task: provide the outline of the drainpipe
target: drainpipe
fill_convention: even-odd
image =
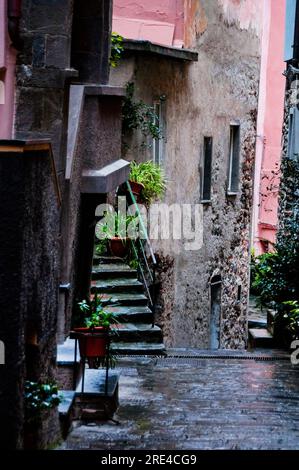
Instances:
[[[18,50],[22,50],[23,42],[20,36],[20,26],[21,10],[21,6],[22,0],[7,0],[7,10],[8,26],[8,30],[9,36],[12,42],[13,47]]]

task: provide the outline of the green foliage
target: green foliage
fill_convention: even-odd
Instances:
[[[290,332],[294,338],[299,338],[299,302],[297,301],[287,301],[282,303],[287,307],[285,312],[284,314],[284,318],[286,321],[287,325],[286,327]]]
[[[133,82],[128,82],[126,89],[126,96],[123,102],[122,113],[122,130],[124,135],[128,132],[139,129],[144,137],[143,146],[147,146],[145,140],[150,136],[154,139],[162,139],[162,133],[159,124],[159,120],[154,110],[154,107],[147,104],[141,100],[137,101],[133,100],[135,86]]]
[[[88,301],[84,300],[78,303],[80,311],[83,313],[83,324],[88,328],[102,327],[106,328],[110,328],[111,325],[117,323],[117,321],[114,314],[105,310],[102,303],[102,298],[95,293],[94,297]]]
[[[100,239],[102,240],[97,240],[95,247],[95,254],[99,256],[105,254],[107,250],[107,240],[105,239]]]
[[[160,197],[164,194],[166,187],[166,182],[164,172],[162,168],[158,165],[151,161],[147,161],[141,163],[131,162],[130,167],[130,174],[129,179],[132,181],[143,184],[142,195],[143,200],[149,205],[156,199]]]
[[[257,258],[255,267],[256,271],[253,287],[255,288],[263,306],[274,306],[276,309],[278,305],[290,300],[299,300],[299,223],[296,217],[293,217],[292,220],[286,221],[284,225],[284,234],[281,233],[276,244],[274,253],[267,253]]]
[[[123,41],[123,37],[117,33],[116,32],[112,32],[111,37],[111,47],[110,62],[109,60],[110,66],[114,68],[118,66],[120,60],[123,52],[124,50]]]
[[[283,229],[280,230],[274,252],[261,255],[255,259],[254,272],[254,278],[252,286],[256,295],[258,295],[261,307],[267,307],[274,308],[277,313],[275,318],[276,328],[276,334],[288,341],[293,337],[299,335],[298,322],[299,280],[299,215],[295,210],[289,218],[284,218]]]
[[[62,400],[62,395],[59,395],[58,390],[57,384],[55,382],[43,383],[34,382],[30,381],[26,381],[25,384],[24,399],[25,397],[25,409],[26,417],[27,421],[31,421],[36,419],[40,416],[43,411],[49,410],[59,405]]]
[[[110,239],[114,237],[118,237],[124,240],[127,238],[136,238],[138,233],[138,217],[134,215],[125,215],[120,212],[106,212],[103,219],[97,224],[96,229],[96,237],[102,240],[106,240]]]

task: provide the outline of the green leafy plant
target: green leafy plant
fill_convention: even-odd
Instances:
[[[123,214],[119,212],[115,212],[109,213],[107,212],[102,220],[97,224],[96,229],[96,235],[99,239],[104,240],[108,240],[117,237],[125,240],[128,238],[136,238],[138,233],[138,217],[134,215]]]
[[[142,146],[147,147],[146,141],[149,136],[153,139],[161,139],[163,136],[159,124],[159,119],[155,112],[154,107],[147,104],[141,100],[135,101],[133,99],[135,87],[133,82],[128,82],[126,89],[126,96],[123,102],[122,111],[122,131],[124,135],[138,129],[141,131],[143,138]]]
[[[25,400],[25,413],[28,421],[32,421],[36,419],[41,416],[42,412],[49,410],[58,406],[62,400],[62,395],[59,394],[57,385],[55,382],[43,383],[28,381],[26,381],[25,384],[24,396]]]
[[[296,309],[297,307],[295,303],[292,310],[290,302],[299,302],[299,214],[296,210],[292,212],[290,217],[283,220],[283,225],[278,234],[274,253],[266,253],[255,258],[253,287],[254,292],[258,297],[258,303],[261,307],[272,308],[276,310],[274,331],[277,340],[284,345],[288,345],[295,333],[297,314]]]
[[[142,197],[145,203],[149,205],[156,199],[160,198],[164,194],[166,187],[166,181],[163,169],[152,161],[148,161],[140,163],[139,164],[133,161],[130,165],[130,174],[129,179],[132,181],[143,184],[145,186],[142,190]]]
[[[113,312],[104,309],[102,301],[102,297],[96,293],[88,300],[82,300],[78,305],[81,315],[78,322],[78,326],[82,325],[92,331],[97,327],[101,327],[112,332],[114,334],[118,334],[117,329],[118,320]],[[88,357],[89,367],[96,368],[107,365],[108,360],[108,367],[114,368],[117,362],[116,356],[110,352],[104,356],[94,357]],[[79,344],[80,346],[80,339]]]
[[[105,239],[101,240],[97,240],[97,241],[95,245],[95,254],[99,256],[105,254],[107,250],[107,240]]]
[[[284,314],[284,320],[285,318],[287,324],[286,328],[289,330],[292,335],[292,337],[298,339],[299,337],[299,301],[294,300],[290,301],[283,302],[283,304],[288,308],[286,312]]]
[[[116,32],[112,32],[111,37],[111,48],[110,61],[109,59],[110,66],[114,68],[118,66],[123,52],[124,50],[123,41],[123,37],[117,33]]]
[[[115,316],[112,312],[106,311],[103,306],[102,299],[96,292],[93,297],[87,301],[88,300],[83,300],[80,302],[78,304],[80,310],[83,314],[83,323],[85,327],[89,328],[102,327],[106,328],[110,328],[112,324],[116,324],[117,320]]]

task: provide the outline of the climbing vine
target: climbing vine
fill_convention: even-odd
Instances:
[[[126,87],[126,96],[123,102],[122,113],[122,129],[123,137],[132,133],[132,131],[139,129],[141,132],[143,139],[141,146],[147,147],[152,145],[147,143],[148,136],[154,139],[162,139],[162,133],[159,124],[159,119],[155,112],[154,107],[147,104],[143,100],[134,101],[134,95],[135,87],[133,82],[129,82]]]
[[[111,48],[110,61],[110,66],[114,68],[118,66],[120,60],[123,52],[124,50],[123,41],[123,37],[117,33],[116,32],[112,32],[111,37]]]

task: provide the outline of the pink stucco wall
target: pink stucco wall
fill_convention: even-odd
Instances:
[[[15,84],[15,72],[16,52],[13,47],[11,47],[7,31],[6,6],[6,0],[0,0],[0,139],[8,139],[12,137],[13,129],[14,104]]]
[[[184,34],[184,0],[114,0],[113,5],[113,30],[125,37],[129,39],[142,39],[168,46],[182,47]]]
[[[263,20],[263,1],[271,2],[273,0],[217,0],[222,5],[226,22],[230,25],[232,25],[235,23],[242,29],[254,29],[259,36],[262,34]],[[278,2],[281,0],[277,0]]]
[[[256,160],[255,171],[254,198],[253,231],[253,237],[256,254],[262,254],[267,247],[271,250],[276,237],[279,177],[278,171],[281,154],[281,142],[284,102],[285,79],[282,74],[285,68],[283,57],[285,18],[286,0],[264,0],[264,20],[262,42],[262,55],[260,79],[259,102],[257,129]]]

